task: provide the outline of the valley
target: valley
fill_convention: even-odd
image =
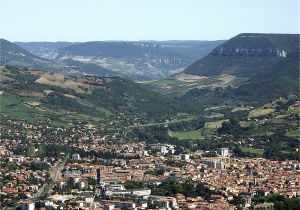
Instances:
[[[279,198],[287,205],[295,206],[298,200],[288,194],[298,195],[299,187],[298,181],[299,165],[300,120],[299,71],[299,50],[295,48],[299,35],[240,34],[225,42],[212,42],[220,44],[212,49],[212,43],[200,41],[151,41],[151,45],[142,42],[31,43],[15,43],[25,47],[28,51],[2,39],[0,75],[0,143],[0,182],[0,207],[23,205],[72,207],[80,205],[89,208],[93,205],[105,208],[115,202],[125,210],[129,204],[131,209],[142,209],[164,207],[165,198],[174,204],[174,209],[191,204],[205,208],[234,210],[238,207],[245,207],[244,195],[254,200],[249,207],[262,205],[259,199],[271,202],[270,206],[280,206],[272,200]],[[147,208],[134,208],[142,201]]]
[[[139,81],[138,83],[116,76],[101,77],[89,75],[78,75],[63,74],[59,71],[53,72],[25,69],[18,67],[1,67],[1,116],[11,119],[24,121],[35,124],[46,123],[56,126],[71,127],[75,124],[80,123],[100,129],[107,134],[117,131],[122,140],[138,139],[143,132],[147,132],[143,140],[152,142],[156,139],[155,128],[160,134],[160,142],[172,142],[179,146],[183,144],[187,150],[207,149],[216,144],[232,148],[247,148],[245,154],[251,153],[251,149],[255,150],[266,151],[265,144],[253,139],[267,138],[279,134],[292,139],[299,140],[298,122],[299,114],[297,86],[296,66],[300,63],[296,56],[299,52],[292,47],[297,35],[241,34],[220,45],[203,58],[188,67],[185,71],[168,76],[160,80]],[[62,62],[79,66],[86,70],[89,64],[92,71],[99,61],[111,71],[106,56],[112,56],[117,59],[132,58],[144,53],[157,53],[164,57],[167,51],[176,57],[180,54],[181,47],[188,45],[192,47],[181,53],[193,52],[196,45],[209,47],[211,43],[199,42],[170,41],[147,44],[140,42],[99,42],[77,43],[35,43],[28,44],[19,43],[34,52],[44,54],[52,54]],[[257,46],[271,47],[284,49],[284,55],[273,50],[268,53],[259,49],[255,50]],[[235,69],[235,71],[227,70],[205,73],[206,69],[213,68],[217,70],[221,65],[226,69]],[[119,60],[118,64],[128,71],[133,72],[124,61]],[[254,65],[258,58],[265,64],[264,69],[260,69],[259,65]],[[279,82],[277,77],[272,78],[273,74],[284,75],[284,79]],[[260,82],[263,77],[270,78],[270,82]],[[71,56],[73,60],[67,60],[63,59],[66,55]],[[199,146],[201,142],[206,142],[207,146]],[[292,148],[287,148],[287,154],[291,153]],[[232,51],[223,49],[245,49]],[[234,67],[238,64],[242,66],[238,69]],[[7,45],[17,49],[13,44]],[[259,152],[260,156],[268,154]],[[251,47],[251,51],[244,50]],[[115,51],[118,47],[119,52]]]

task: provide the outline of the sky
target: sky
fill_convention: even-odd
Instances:
[[[228,39],[240,33],[246,32],[257,33],[299,33],[299,0],[0,0],[0,37],[12,41],[79,41],[112,40],[215,40]]]

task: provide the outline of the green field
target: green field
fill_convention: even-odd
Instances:
[[[177,138],[181,140],[189,139],[193,140],[202,139],[204,138],[200,130],[195,130],[193,131],[186,131],[174,132],[170,131],[169,134],[171,136]]]
[[[241,147],[242,152],[249,153],[251,153],[261,156],[263,155],[264,151],[263,149],[258,149],[250,147]]]
[[[205,128],[208,129],[217,129],[221,127],[222,127],[222,123],[228,121],[228,119],[224,119],[226,120],[222,120],[213,122],[208,122],[205,124]]]
[[[248,107],[235,107],[235,108],[230,111],[233,112],[244,111],[248,111],[252,108]]]
[[[253,123],[250,121],[241,121],[240,120],[239,125],[244,128],[249,126]]]
[[[169,136],[174,137],[180,140],[199,140],[209,138],[216,135],[216,129],[220,127],[221,127],[223,122],[228,121],[228,119],[223,119],[225,120],[221,120],[212,122],[208,122],[206,123],[204,128],[198,130],[186,131],[171,131],[169,132]],[[218,116],[224,116],[222,115],[215,115]]]
[[[262,116],[267,115],[274,112],[275,110],[274,108],[264,107],[260,108],[257,108],[251,111],[250,110],[249,117],[252,118]]]
[[[223,118],[224,116],[224,114],[218,113],[211,113],[210,115],[204,116],[209,119],[219,118]]]

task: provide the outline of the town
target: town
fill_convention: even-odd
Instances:
[[[45,144],[41,139],[46,129],[51,133],[67,132],[66,130],[50,127],[39,127],[29,124],[8,120],[13,127],[34,130],[25,136],[13,131],[2,128],[1,136],[0,159],[1,168],[0,173],[0,190],[1,206],[18,207],[22,209],[109,209],[187,209],[235,209],[239,208],[266,209],[273,209],[273,202],[257,203],[257,196],[279,195],[289,198],[299,197],[300,187],[299,181],[300,162],[295,160],[283,161],[276,161],[263,158],[247,158],[235,157],[228,148],[220,148],[214,151],[201,151],[178,154],[175,145],[159,143],[155,144],[148,144],[144,142],[112,143],[109,136],[99,136],[95,130],[83,126],[71,129],[70,137],[57,140],[56,145]],[[24,155],[20,154],[26,140],[30,146]],[[61,144],[68,144],[65,149]],[[215,155],[207,155],[208,152]]]

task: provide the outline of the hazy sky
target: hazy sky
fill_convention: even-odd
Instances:
[[[240,33],[245,32],[278,33],[299,33],[299,0],[0,0],[0,36],[11,41],[80,41],[103,40],[208,40],[227,39]]]

